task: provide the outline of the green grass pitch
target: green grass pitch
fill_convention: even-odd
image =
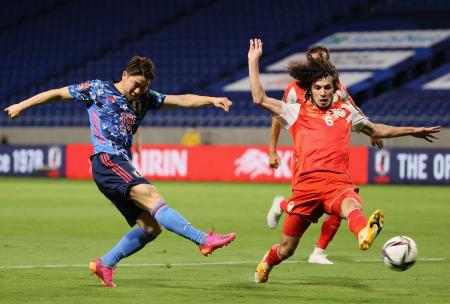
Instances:
[[[450,298],[450,188],[426,186],[361,186],[366,215],[378,208],[384,209],[386,222],[382,233],[368,252],[361,252],[345,221],[327,251],[334,265],[308,265],[306,260],[319,234],[320,225],[312,225],[305,234],[294,256],[287,262],[275,268],[268,283],[256,285],[253,281],[253,275],[257,262],[280,237],[280,229],[270,230],[266,227],[265,217],[273,196],[278,193],[289,195],[289,185],[283,184],[179,183],[154,182],[168,202],[194,225],[206,231],[212,225],[220,232],[237,231],[237,239],[230,245],[204,258],[193,244],[167,231],[141,251],[120,263],[115,278],[119,288],[109,289],[101,287],[96,277],[90,275],[87,265],[90,260],[104,253],[116,243],[129,228],[118,212],[101,194],[92,181],[69,181],[65,180],[0,178],[0,303],[196,303],[399,303],[448,303]],[[403,234],[412,237],[418,244],[420,260],[410,269],[401,273],[390,270],[381,261],[380,250],[383,243],[390,237]]]

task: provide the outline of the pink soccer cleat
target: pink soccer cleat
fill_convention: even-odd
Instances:
[[[234,232],[223,235],[221,234],[214,234],[214,230],[215,229],[211,228],[209,233],[206,238],[205,242],[203,245],[199,245],[199,248],[201,252],[204,256],[207,256],[217,249],[227,245],[235,239],[236,235],[236,233]]]
[[[89,267],[93,274],[96,274],[99,278],[102,284],[106,287],[113,288],[117,287],[117,286],[112,280],[113,274],[113,270],[112,268],[108,268],[101,265],[100,260],[101,259],[97,258],[96,259],[91,262],[90,261]]]

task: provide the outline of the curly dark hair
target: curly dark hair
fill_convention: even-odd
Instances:
[[[329,51],[327,47],[323,45],[313,45],[309,47],[307,52],[306,55],[307,59],[309,60],[313,59],[313,55],[316,54],[321,58],[326,61],[327,61],[331,58],[330,57]]]
[[[307,60],[294,61],[288,65],[288,74],[298,81],[298,86],[305,90],[305,99],[307,100],[311,98],[312,96],[311,90],[314,83],[319,80],[326,77],[331,76],[334,90],[335,91],[338,89],[339,75],[334,65],[329,62],[324,60],[320,58],[316,59],[311,58]]]

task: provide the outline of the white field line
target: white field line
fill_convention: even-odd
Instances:
[[[259,261],[223,261],[221,262],[211,262],[189,263],[152,263],[130,264],[120,264],[120,267],[176,267],[199,266],[213,266],[220,265],[218,266],[229,265],[256,265]],[[75,268],[88,267],[88,263],[82,265],[78,264],[69,265],[71,264],[49,265],[14,265],[10,266],[6,265],[0,265],[0,269],[23,269],[46,268]],[[444,261],[446,258],[422,258],[417,261],[426,262],[435,262]],[[352,262],[361,263],[384,262],[380,259],[374,259],[372,260],[355,260]],[[306,260],[290,260],[282,263],[285,264],[293,264],[306,263]]]

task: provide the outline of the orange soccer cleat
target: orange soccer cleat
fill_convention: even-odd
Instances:
[[[358,238],[359,246],[361,250],[366,250],[370,248],[374,240],[378,236],[382,229],[384,224],[384,215],[383,211],[378,209],[369,217],[367,225],[359,233]]]
[[[266,261],[267,256],[269,255],[270,251],[266,253],[261,261],[257,266],[255,273],[255,282],[258,283],[265,283],[267,282],[269,278],[269,274],[272,269],[272,267],[268,265],[268,264]]]

